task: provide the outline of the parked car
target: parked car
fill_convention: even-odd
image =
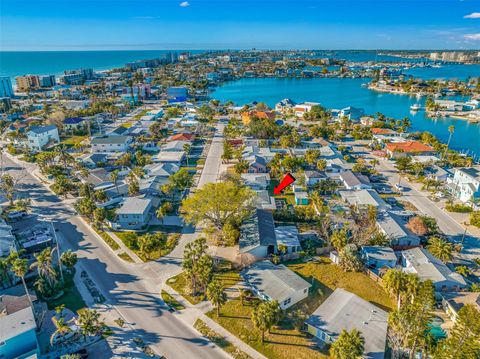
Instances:
[[[22,218],[27,215],[27,212],[25,211],[12,211],[8,213],[7,218],[10,219],[18,219]]]
[[[394,184],[396,185],[394,186],[397,191],[402,192],[405,190],[405,187],[402,186],[398,184]]]

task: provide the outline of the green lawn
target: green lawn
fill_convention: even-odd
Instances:
[[[58,306],[63,304],[67,308],[68,308],[74,312],[86,307],[86,305],[77,289],[73,280],[73,274],[64,273],[65,280],[63,288],[64,294],[59,298],[54,300],[50,300],[46,301],[49,310],[54,310]]]
[[[270,359],[322,359],[328,357],[315,347],[315,342],[309,339],[306,333],[300,332],[293,328],[289,322],[285,320],[277,327],[272,328],[271,333],[265,333],[265,342],[261,344],[261,334],[253,325],[251,318],[251,314],[254,304],[247,301],[243,307],[239,299],[228,301],[221,309],[221,316],[217,318],[215,309],[206,314],[211,318],[216,321],[231,333],[235,335],[256,350]]]
[[[110,235],[105,232],[101,230],[95,229],[95,230],[100,237],[109,245],[111,249],[115,251],[116,250],[120,249],[120,247]]]
[[[127,262],[133,263],[134,261],[130,256],[129,254],[125,252],[122,252],[117,255],[122,259]]]
[[[79,136],[73,135],[75,136],[70,136],[61,140],[61,143],[68,146],[74,146],[78,144],[87,138],[89,136]]]
[[[181,234],[176,233],[172,233],[168,235],[170,246],[161,248],[155,249],[150,252],[146,253],[142,252],[139,248],[137,241],[140,236],[144,235],[144,233],[139,233],[131,231],[127,231],[123,232],[115,232],[116,235],[121,239],[124,244],[136,254],[145,262],[151,260],[155,260],[160,258],[170,253],[176,245]]]
[[[172,296],[168,293],[166,291],[162,290],[161,292],[161,296],[165,303],[174,308],[177,310],[182,310],[186,308]]]
[[[278,185],[279,181],[273,178],[270,182],[269,186],[267,188],[268,191],[270,196],[275,197],[275,199],[281,199],[285,200],[287,204],[295,205],[295,198],[294,193],[288,190],[286,190],[280,195],[274,195],[273,190],[274,192],[274,187]]]
[[[252,359],[249,355],[239,349],[232,344],[223,337],[214,331],[204,322],[198,318],[194,324],[194,328],[196,328],[199,332],[210,340],[229,354],[235,359]]]
[[[193,304],[197,304],[204,300],[203,295],[191,296],[191,282],[189,278],[188,279],[184,272],[183,272],[167,280],[167,284],[184,297],[188,301]],[[217,272],[214,273],[214,277],[222,281],[225,288],[231,287],[238,283],[241,280],[239,272],[230,269],[227,261],[220,265]]]
[[[321,257],[317,263],[313,261],[305,263],[300,261],[290,262],[287,266],[301,276],[310,283],[313,283],[313,288],[311,288],[309,298],[295,305],[302,308],[306,313],[311,313],[337,288],[342,288],[353,293],[366,300],[388,311],[394,307],[394,304],[381,285],[377,283],[363,273],[357,272],[345,272],[338,266],[334,264],[326,257]]]

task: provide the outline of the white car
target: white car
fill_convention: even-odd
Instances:
[[[397,191],[402,192],[405,190],[405,187],[402,186],[398,184],[394,184],[396,185],[394,186]]]

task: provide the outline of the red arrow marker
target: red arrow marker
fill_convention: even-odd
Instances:
[[[278,186],[275,186],[273,191],[275,195],[279,195],[284,189],[296,181],[296,179],[289,173],[287,173]]]

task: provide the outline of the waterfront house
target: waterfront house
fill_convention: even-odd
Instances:
[[[433,147],[429,146],[417,141],[405,141],[407,142],[388,143],[385,148],[387,154],[389,158],[393,158],[394,159],[399,157],[410,156],[421,154],[426,155],[435,155],[435,151]]]
[[[242,121],[245,126],[249,125],[249,124],[253,118],[263,119],[274,120],[275,118],[275,113],[270,111],[260,111],[257,110],[253,111],[246,111],[242,113]]]
[[[293,109],[294,113],[295,116],[301,118],[307,113],[311,111],[312,107],[321,105],[319,103],[311,102],[303,102],[305,103],[295,105]]]
[[[365,341],[363,358],[368,359],[383,359],[385,355],[387,331],[387,321],[388,313],[371,303],[363,299],[356,295],[341,288],[337,288],[314,312],[305,322],[308,334],[309,333],[319,340],[322,346],[329,345],[336,341],[342,330],[350,331],[355,328],[360,331]]]
[[[103,135],[105,136],[93,137],[91,140],[91,153],[103,153],[122,152],[126,152],[130,145],[131,141],[131,137],[127,136],[119,135]]]
[[[290,109],[295,108],[293,107],[297,104],[294,101],[288,98],[285,98],[275,105],[275,110],[279,112],[283,112]]]
[[[263,300],[270,301],[274,300],[278,302],[281,309],[285,310],[302,300],[308,297],[308,292],[311,285],[305,280],[282,264],[276,265],[267,260],[256,263],[242,271],[241,275],[246,283],[255,295]]]
[[[392,248],[384,246],[363,246],[361,249],[361,255],[366,267],[373,269],[380,269],[384,267],[394,268],[398,260]]]
[[[401,252],[402,266],[404,272],[417,274],[421,280],[431,280],[437,292],[455,292],[463,290],[467,288],[467,284],[464,278],[459,274],[450,270],[443,262],[436,258],[425,249],[423,248],[416,247]]]
[[[138,230],[146,227],[148,223],[151,218],[152,200],[150,198],[146,198],[128,197],[124,202],[120,208],[116,211],[117,217],[116,224],[123,229],[134,230]]]
[[[27,134],[27,146],[33,151],[41,151],[45,146],[50,144],[59,143],[60,141],[58,130],[55,125],[50,125],[48,126],[35,126],[31,127]]]
[[[351,121],[354,122],[358,122],[362,116],[364,116],[365,112],[363,108],[358,108],[350,106],[340,110],[336,113],[338,121],[339,121],[344,118],[346,118]]]
[[[240,228],[239,249],[241,253],[248,253],[258,258],[265,258],[269,255],[276,253],[277,250],[276,239],[274,222],[272,213],[262,209],[256,208],[246,220],[244,220]]]
[[[453,178],[448,184],[448,188],[452,194],[461,201],[465,203],[470,203],[478,205],[480,198],[480,166],[475,166],[473,167],[456,168],[454,174]]]
[[[40,353],[39,346],[37,341],[36,332],[37,327],[33,312],[28,299],[24,292],[24,287],[19,285],[8,289],[0,295],[0,358],[36,358]],[[36,301],[35,295],[30,294],[32,301]]]

